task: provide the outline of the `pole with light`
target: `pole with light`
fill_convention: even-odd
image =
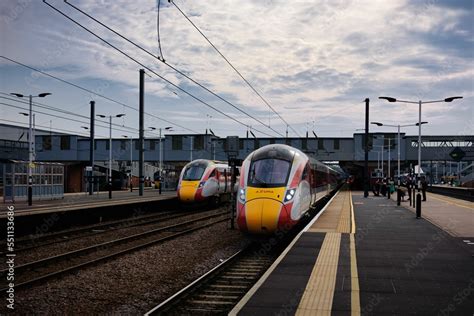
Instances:
[[[401,140],[400,135],[400,129],[401,127],[418,126],[418,123],[414,124],[409,124],[403,125],[397,124],[399,125],[394,125],[386,124],[378,122],[372,122],[370,123],[378,126],[397,127],[397,136],[398,140],[397,149],[397,161],[398,167],[397,165],[398,175],[398,179],[397,184],[399,188],[401,184],[400,169],[400,144]],[[426,124],[429,122],[421,122],[421,124]]]
[[[125,116],[125,114],[119,114],[115,115],[109,115],[109,158],[108,175],[109,199],[113,198],[112,197],[112,119],[115,118],[119,118]],[[102,118],[106,118],[108,116],[99,114],[97,116]]]
[[[33,134],[32,130],[33,120],[32,99],[38,97],[42,98],[52,94],[50,93],[41,93],[35,96],[31,95],[28,96],[29,101],[29,141],[29,154],[28,177],[28,205],[31,206],[32,204],[32,199],[33,191],[32,187],[33,181],[33,172],[34,147],[33,149],[34,143]],[[20,98],[25,98],[27,96],[19,93],[10,93],[10,94]]]
[[[418,140],[418,167],[417,178],[418,191],[422,190],[421,189],[421,133],[421,124],[422,126],[421,117],[421,108],[422,104],[434,103],[447,102],[451,102],[456,99],[462,99],[463,97],[462,96],[458,96],[446,98],[443,100],[425,101],[419,100],[418,102],[414,101],[399,100],[395,98],[391,97],[386,97],[382,96],[378,99],[383,99],[393,103],[394,102],[405,103],[418,104],[419,106],[419,116],[418,125],[419,129]]]
[[[132,174],[133,156],[133,137],[130,136],[130,137],[126,135],[121,135],[125,138],[129,138],[130,140],[130,167],[129,178],[129,182],[130,192],[133,192],[132,178]]]
[[[456,99],[462,99],[462,96],[456,96],[454,97],[450,97],[443,100],[424,101],[420,100],[418,102],[414,101],[401,100],[391,97],[379,97],[379,99],[383,99],[393,103],[394,102],[416,104],[418,104],[419,109],[418,126],[419,131],[418,136],[418,162],[417,181],[418,193],[416,199],[416,218],[421,218],[421,193],[420,195],[421,187],[421,148],[422,144],[421,139],[421,124],[422,126],[421,117],[421,108],[422,104],[435,103],[447,102],[451,102]]]

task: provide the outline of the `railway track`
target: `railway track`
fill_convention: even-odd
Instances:
[[[277,256],[275,252],[264,254],[259,254],[257,245],[253,244],[247,248],[238,252],[222,263],[147,313],[146,315],[172,314],[174,315],[227,314],[271,265]]]
[[[232,256],[148,312],[146,315],[201,315],[218,314],[227,315],[240,300],[259,279],[296,236],[327,202],[329,197],[320,203],[295,228],[288,232],[279,240],[275,236],[255,242]]]
[[[142,216],[123,219],[89,225],[38,236],[32,235],[16,240],[16,244],[15,253],[17,254],[37,248],[60,243],[68,242],[72,240],[94,236],[117,230],[166,221],[199,213],[201,212],[192,211],[186,212],[167,211],[156,214],[150,214]],[[6,247],[3,242],[3,247]]]
[[[117,239],[72,251],[16,266],[15,269],[15,288],[19,288],[63,275],[83,268],[101,262],[169,240],[220,223],[229,219],[227,211],[222,211],[217,213],[204,216],[183,222],[153,229],[148,231]],[[7,275],[8,269],[0,271],[3,278]],[[6,288],[0,290],[5,293]]]

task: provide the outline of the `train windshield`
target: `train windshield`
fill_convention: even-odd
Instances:
[[[250,167],[249,180],[248,182],[250,186],[255,187],[277,187],[286,186],[287,180],[290,170],[291,164],[289,161],[285,160],[270,158],[272,159],[265,159],[257,160],[252,163]]]
[[[197,164],[193,164],[188,166],[185,170],[183,176],[183,180],[192,181],[196,181],[201,179],[207,167],[207,164],[201,163]]]

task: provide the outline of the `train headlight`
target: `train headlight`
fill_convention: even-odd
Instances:
[[[296,189],[290,189],[285,193],[285,197],[284,202],[288,202],[292,200],[296,192]]]
[[[239,199],[241,202],[245,202],[245,189],[240,189],[239,192]]]

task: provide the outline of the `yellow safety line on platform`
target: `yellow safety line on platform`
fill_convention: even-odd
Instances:
[[[350,196],[350,200],[351,218],[351,234],[355,234],[356,230],[355,221],[355,217],[352,197],[352,193],[353,192],[349,191]]]
[[[355,235],[351,233],[350,238],[350,250],[351,272],[351,315],[361,315],[360,300],[360,293],[357,263],[355,244]]]
[[[450,200],[443,198],[438,197],[434,196],[432,193],[428,195],[430,196],[430,197],[438,200],[443,201],[449,204],[455,205],[460,207],[469,209],[470,210],[474,210],[474,208],[472,206],[468,206],[456,203],[451,200]]]
[[[322,245],[314,267],[302,298],[296,311],[296,315],[331,315],[332,306],[334,294],[339,257],[341,234],[328,232],[326,235]]]

